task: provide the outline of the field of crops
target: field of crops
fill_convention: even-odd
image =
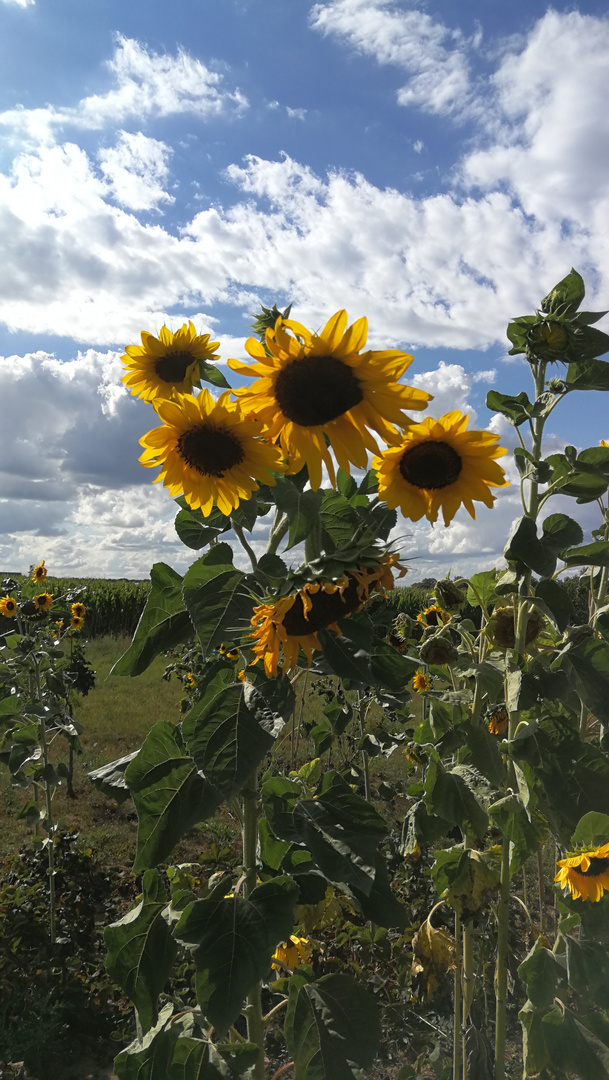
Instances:
[[[84,604],[86,608],[86,622],[83,628],[88,638],[108,635],[113,637],[132,636],[146,601],[150,587],[150,582],[125,579],[72,578],[56,578],[49,575],[44,581],[45,590],[55,596],[63,596],[69,593]],[[27,580],[23,575],[0,573],[0,581],[11,578],[21,584]]]

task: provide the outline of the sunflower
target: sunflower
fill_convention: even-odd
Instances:
[[[431,681],[425,672],[421,671],[418,671],[413,678],[412,682],[413,690],[418,693],[429,691],[431,688]]]
[[[222,643],[219,647],[220,656],[229,661],[234,662],[238,660],[241,654],[239,648],[230,645],[226,643]]]
[[[609,448],[609,444],[608,442],[604,440],[600,440],[600,446],[605,448]]]
[[[450,615],[437,605],[433,604],[425,609],[417,615],[417,621],[426,626],[434,626],[445,625],[450,619]]]
[[[84,618],[77,616],[72,616],[70,623],[72,629],[79,630],[81,629],[84,623]]]
[[[0,611],[5,617],[10,618],[15,617],[17,610],[17,604],[14,598],[10,597],[8,594],[0,599]]]
[[[257,640],[253,650],[256,656],[255,664],[263,658],[266,674],[270,677],[277,673],[280,645],[283,649],[283,672],[297,667],[300,647],[307,657],[307,667],[311,664],[313,651],[322,649],[317,637],[318,630],[331,629],[340,637],[341,633],[337,620],[359,611],[371,593],[393,588],[392,568],[399,565],[396,553],[385,556],[373,569],[364,567],[346,572],[335,581],[307,583],[298,591],[256,607],[250,624],[256,629],[249,636]]]
[[[161,480],[172,496],[183,494],[191,509],[200,508],[204,516],[209,516],[215,503],[227,517],[242,499],[248,500],[258,487],[256,480],[268,485],[276,483],[271,471],[284,471],[281,451],[258,438],[261,433],[260,425],[254,421],[244,421],[240,407],[229,401],[230,391],[223,392],[216,402],[204,387],[198,396],[182,395],[175,401],[163,401],[155,407],[163,425],[149,432],[139,441],[145,449],[139,460],[146,467],[163,466],[157,480]]]
[[[491,716],[488,723],[488,730],[491,735],[502,735],[507,729],[509,725],[509,713],[504,709],[500,709]]]
[[[578,852],[567,858],[557,861],[557,865],[560,869],[553,880],[558,881],[561,888],[568,888],[574,899],[580,898],[597,902],[602,898],[604,890],[609,891],[609,842],[601,847]]]
[[[278,962],[271,965],[272,969],[283,971],[283,965],[293,970],[302,964],[310,962],[312,956],[313,948],[309,939],[291,935],[289,941],[283,943],[278,946],[273,955],[273,960]]]
[[[72,615],[83,619],[86,613],[86,609],[85,605],[80,602],[76,602],[71,605],[71,611]]]
[[[53,595],[45,592],[46,593],[39,594],[34,597],[34,603],[37,611],[42,612],[46,612],[49,610],[53,600]]]
[[[504,472],[494,459],[506,454],[507,450],[495,445],[499,437],[486,431],[466,431],[469,417],[453,410],[436,420],[430,417],[408,427],[399,446],[390,448],[373,460],[373,467],[378,473],[379,496],[393,509],[399,506],[404,517],[417,521],[425,515],[432,524],[437,520],[438,510],[442,509],[445,526],[449,524],[462,503],[475,519],[473,500],[481,501],[491,508],[495,498],[488,488],[508,486]]]
[[[319,334],[313,334],[299,323],[278,317],[274,329],[266,330],[266,347],[253,337],[245,341],[246,350],[256,362],[252,367],[234,359],[226,361],[233,370],[250,378],[259,376],[251,386],[234,391],[247,415],[253,414],[267,426],[269,439],[278,440],[294,474],[306,464],[312,489],[317,490],[321,483],[323,461],[334,485],[335,473],[326,438],[344,472],[350,473],[350,463],[365,469],[368,449],[378,454],[378,446],[369,429],[375,429],[387,443],[394,444],[400,439],[396,427],[408,421],[403,411],[424,409],[431,396],[424,391],[398,384],[413,357],[399,350],[369,351],[361,353],[367,338],[367,318],[361,318],[347,329],[347,314],[343,309],[334,315]]]
[[[188,671],[185,675],[185,680],[184,678],[185,683],[189,688],[193,688],[197,686],[197,681],[195,677],[192,672]]]
[[[179,393],[191,393],[194,386],[200,386],[199,365],[200,360],[218,360],[218,355],[213,351],[219,347],[219,342],[209,342],[210,335],[197,335],[194,324],[190,321],[174,333],[162,326],[158,339],[144,330],[141,334],[142,346],[126,346],[126,354],[121,357],[128,369],[122,380],[130,389],[132,394],[150,402],[170,398]]]
[[[42,560],[41,563],[33,568],[31,575],[32,581],[39,582],[43,580],[47,577],[47,570],[45,567],[45,560]]]

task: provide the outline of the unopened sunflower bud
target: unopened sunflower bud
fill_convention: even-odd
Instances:
[[[419,655],[422,662],[429,665],[440,665],[453,664],[458,658],[458,651],[447,634],[439,633],[430,637],[422,644]]]
[[[444,579],[437,582],[435,588],[435,594],[438,604],[446,611],[453,614],[461,610],[466,601],[466,595],[463,589],[458,586],[449,579]]]
[[[533,325],[527,335],[527,343],[530,351],[536,358],[548,362],[561,361],[569,349],[570,341],[569,331],[563,323],[553,320],[545,320]]]

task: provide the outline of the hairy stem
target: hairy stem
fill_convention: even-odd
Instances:
[[[455,957],[454,990],[453,1039],[453,1080],[460,1080],[461,1074],[462,1047],[461,1030],[462,995],[462,962],[461,941],[462,937],[460,916],[458,911],[455,915]]]
[[[257,771],[253,772],[242,788],[243,818],[242,840],[244,879],[244,895],[246,900],[256,887],[257,877],[258,817],[258,794]],[[247,996],[246,1015],[248,1040],[258,1045],[258,1055],[252,1071],[253,1080],[265,1080],[264,1026],[261,1002],[261,985],[258,981],[250,990]]]
[[[495,1036],[495,1080],[505,1080],[505,1059],[506,1039],[508,955],[509,907],[510,887],[509,840],[503,836],[502,847],[500,897],[498,907],[497,961],[496,966],[496,1013]]]
[[[242,547],[249,557],[253,571],[256,571],[258,565],[256,555],[245,537],[242,527],[236,523],[233,517],[231,517],[231,524],[234,532]]]

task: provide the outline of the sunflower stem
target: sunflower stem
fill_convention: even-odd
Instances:
[[[498,921],[496,979],[495,1068],[495,1080],[505,1080],[506,1021],[507,1017],[507,986],[508,968],[507,963],[508,949],[510,875],[509,854],[510,840],[504,836],[502,842],[502,851],[500,897],[498,907]]]
[[[257,770],[255,770],[246,782],[242,790],[243,821],[242,838],[243,866],[245,878],[244,883],[244,896],[247,900],[257,884],[257,871],[259,800]],[[258,981],[247,993],[247,1004],[245,1010],[248,1040],[258,1046],[258,1054],[252,1072],[253,1080],[265,1080],[264,1027],[261,999],[261,985]]]
[[[453,1034],[453,1080],[460,1080],[461,1074],[462,1047],[461,1028],[462,996],[462,973],[461,968],[462,964],[461,943],[462,936],[460,915],[456,911],[455,916],[455,956]]]
[[[250,559],[251,564],[254,572],[257,570],[258,562],[255,554],[245,537],[242,527],[236,523],[233,517],[231,515],[231,522],[232,528],[238,540]]]
[[[274,521],[269,534],[266,553],[269,554],[276,554],[278,548],[281,541],[288,531],[289,527],[289,520],[288,516],[283,514],[277,509]]]

